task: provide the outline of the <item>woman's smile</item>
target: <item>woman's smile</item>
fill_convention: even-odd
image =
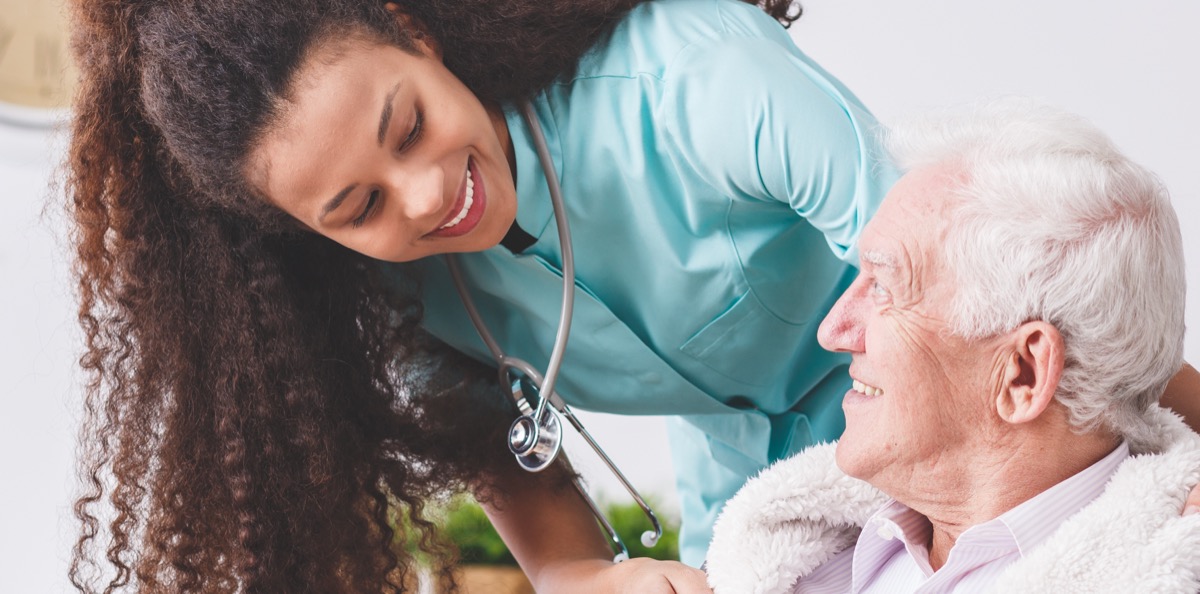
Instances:
[[[474,166],[474,160],[469,158],[464,180],[456,201],[448,216],[437,229],[428,235],[432,237],[452,237],[464,235],[472,231],[478,224],[482,218],[487,206],[486,195],[482,177]]]

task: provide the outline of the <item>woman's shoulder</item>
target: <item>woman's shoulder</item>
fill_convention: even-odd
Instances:
[[[588,78],[653,76],[661,78],[676,58],[688,49],[703,48],[716,49],[745,38],[758,38],[788,45],[793,44],[783,27],[755,5],[737,0],[651,0],[636,7],[617,25],[609,36],[598,44],[582,58],[572,80]]]

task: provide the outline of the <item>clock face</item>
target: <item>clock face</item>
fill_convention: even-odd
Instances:
[[[9,119],[45,119],[49,113],[59,114],[69,103],[74,74],[70,67],[65,8],[60,0],[0,0],[0,116]]]

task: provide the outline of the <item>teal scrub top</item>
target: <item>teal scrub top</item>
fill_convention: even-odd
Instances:
[[[816,331],[822,318],[855,275],[855,240],[898,174],[880,158],[875,118],[845,87],[798,50],[782,27],[757,7],[732,0],[661,0],[638,6],[582,60],[576,73],[549,86],[532,101],[562,185],[576,255],[575,313],[557,391],[571,406],[610,413],[675,416],[668,426],[683,518],[681,553],[686,564],[701,564],[717,511],[742,483],[769,463],[812,444],[837,438],[844,427],[840,402],[849,385],[847,356],[827,352],[817,344]],[[560,247],[546,183],[527,126],[513,105],[505,111],[516,155],[517,223],[537,241],[518,255],[501,246],[459,257],[470,289],[487,325],[505,352],[545,369],[557,330],[562,291]],[[493,360],[468,319],[441,257],[395,267],[401,276],[415,268],[422,281],[426,328],[441,339],[484,362]]]

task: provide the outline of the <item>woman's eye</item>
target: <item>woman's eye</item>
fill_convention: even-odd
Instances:
[[[378,190],[374,190],[370,194],[362,213],[352,221],[352,226],[357,228],[362,226],[373,211],[377,203],[380,193]]]
[[[399,147],[399,151],[404,151],[411,147],[420,137],[423,127],[423,110],[417,109],[414,125],[410,132]]]

